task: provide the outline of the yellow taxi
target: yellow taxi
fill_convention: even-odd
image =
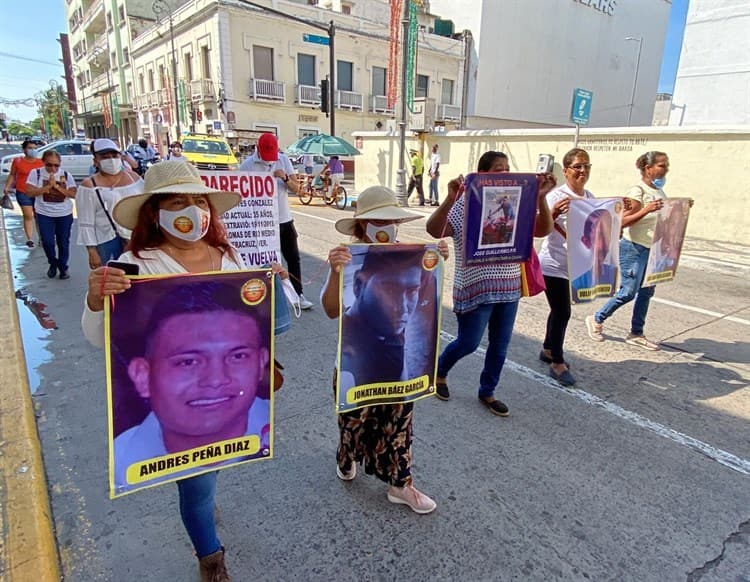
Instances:
[[[239,166],[238,162],[227,141],[223,137],[212,135],[191,133],[182,135],[181,142],[183,155],[200,170],[218,171],[225,170],[237,170]]]

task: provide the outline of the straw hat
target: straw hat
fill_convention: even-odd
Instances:
[[[353,218],[346,218],[338,220],[335,224],[335,228],[343,234],[352,235],[358,220],[386,220],[400,223],[407,222],[422,218],[422,215],[410,212],[398,206],[395,193],[387,187],[381,186],[372,186],[361,192],[357,200],[357,205]]]
[[[135,228],[141,206],[153,195],[162,194],[182,194],[209,195],[214,208],[219,216],[240,203],[241,195],[237,193],[217,190],[206,187],[194,165],[178,160],[167,160],[158,163],[149,168],[145,175],[144,193],[125,197],[118,201],[113,210],[114,220],[124,227],[131,230]]]

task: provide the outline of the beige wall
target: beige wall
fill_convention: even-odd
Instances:
[[[581,131],[579,146],[588,150],[593,166],[588,188],[598,197],[618,196],[640,179],[634,164],[639,155],[650,150],[664,151],[669,155],[671,167],[665,190],[670,197],[691,197],[696,200],[688,229],[688,235],[706,239],[750,244],[750,129],[713,129],[649,128],[636,129],[595,129]],[[475,170],[480,155],[487,150],[501,150],[508,154],[512,171],[534,171],[539,154],[555,155],[555,174],[562,180],[560,164],[563,156],[573,145],[573,130],[519,130],[505,131],[489,130],[485,131],[460,131],[427,135],[424,153],[434,143],[439,144],[442,158],[440,188],[441,200],[449,178]],[[355,175],[355,190],[360,191],[369,185],[382,184],[394,188],[398,166],[398,138],[370,132],[357,134],[361,138],[363,155],[356,158]],[[413,138],[407,141],[407,147],[416,142]]]

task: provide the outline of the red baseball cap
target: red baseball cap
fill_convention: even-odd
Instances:
[[[271,133],[263,133],[259,138],[257,142],[257,147],[261,160],[269,162],[278,160],[278,156],[279,148],[277,138]]]

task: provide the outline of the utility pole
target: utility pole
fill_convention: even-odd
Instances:
[[[165,0],[155,0],[151,8],[159,20],[166,9],[168,15],[168,19],[170,38],[172,62],[173,89],[174,97],[174,108],[176,127],[176,140],[180,139],[181,130],[180,123],[179,98],[177,62],[177,58],[175,49],[172,12],[171,8]]]
[[[401,112],[399,124],[399,168],[397,173],[396,186],[397,199],[400,206],[408,206],[408,201],[406,191],[405,140],[406,136],[407,114],[407,104],[406,93],[408,58],[409,8],[410,0],[404,0],[402,23],[402,59],[401,82]]]
[[[638,43],[637,59],[636,62],[634,78],[632,89],[627,124],[629,128],[631,125],[631,121],[634,105],[636,93],[638,78],[643,37],[626,37],[625,41],[634,41]]]

